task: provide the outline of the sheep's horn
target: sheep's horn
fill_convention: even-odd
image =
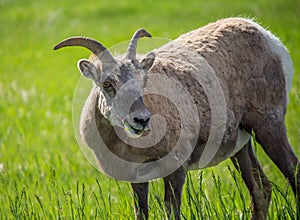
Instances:
[[[128,49],[127,55],[126,57],[130,60],[136,60],[136,55],[137,41],[139,38],[146,37],[150,37],[150,38],[152,37],[150,33],[149,33],[144,29],[138,29],[134,34],[130,42]]]
[[[55,46],[54,49],[55,50],[65,47],[70,46],[80,46],[84,47],[88,49],[93,53],[99,57],[99,58],[103,64],[110,63],[110,64],[115,62],[115,60],[111,54],[109,52],[102,44],[95,40],[85,37],[72,37],[62,41]]]

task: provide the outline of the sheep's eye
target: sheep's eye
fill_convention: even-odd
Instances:
[[[112,87],[111,83],[109,82],[104,82],[102,85],[104,89],[108,89]]]

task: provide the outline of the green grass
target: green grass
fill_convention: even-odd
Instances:
[[[174,38],[179,35],[222,17],[237,16],[254,17],[263,25],[279,36],[289,49],[293,59],[295,71],[286,121],[290,140],[296,152],[300,157],[300,97],[299,93],[300,81],[300,2],[295,0],[262,0],[256,1],[234,0],[229,3],[220,0],[204,1],[195,0],[179,1],[155,0],[137,1],[102,1],[80,0],[66,1],[0,0],[0,151],[0,219],[124,219],[133,218],[132,201],[129,184],[107,178],[90,165],[80,151],[75,139],[72,124],[72,106],[73,92],[80,75],[76,67],[77,59],[88,57],[89,52],[81,49],[63,50],[58,53],[52,50],[53,45],[67,36],[84,35],[98,39],[108,47],[128,39],[137,28],[144,27],[157,37]],[[250,212],[248,192],[239,175],[227,160],[219,166],[190,174],[184,188],[182,211],[183,219],[249,219]],[[269,213],[269,219],[294,219],[295,202],[290,189],[280,173],[257,145],[257,151],[266,173],[275,184],[273,191],[273,197]],[[153,181],[150,187],[149,207],[151,219],[164,219],[162,181]]]

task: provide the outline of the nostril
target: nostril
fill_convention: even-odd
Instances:
[[[145,120],[145,124],[149,123],[150,119],[151,118],[148,118]]]
[[[142,124],[146,121],[144,119],[135,117],[134,119],[133,119],[135,123],[140,124]]]
[[[134,119],[133,117],[133,121],[136,123],[140,123],[141,119],[135,117]]]
[[[142,125],[144,128],[147,124],[148,122],[149,124],[150,118],[145,118],[147,119],[135,117],[134,116],[133,120],[135,124]]]

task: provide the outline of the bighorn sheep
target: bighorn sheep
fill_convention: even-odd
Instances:
[[[241,171],[242,177],[249,190],[252,200],[253,218],[265,220],[271,198],[271,186],[252,148],[251,135],[253,134],[266,153],[279,168],[292,186],[299,208],[300,200],[300,175],[298,171],[299,161],[288,141],[285,124],[285,116],[288,99],[287,95],[291,85],[293,68],[291,59],[284,45],[272,34],[251,20],[242,18],[229,18],[221,20],[185,34],[161,47],[154,50],[142,59],[136,58],[136,47],[138,38],[152,36],[143,29],[137,31],[131,40],[126,57],[113,57],[103,45],[92,39],[81,37],[69,38],[56,45],[54,49],[70,46],[81,46],[87,48],[94,54],[90,60],[79,60],[78,66],[82,74],[94,82],[94,86],[86,102],[81,118],[81,135],[86,144],[92,148],[103,171],[109,173],[110,166],[99,148],[102,146],[96,136],[100,136],[110,152],[127,161],[144,164],[162,158],[172,150],[181,135],[180,130],[184,129],[182,142],[173,157],[181,163],[178,169],[167,175],[159,174],[147,178],[148,172],[123,168],[120,175],[128,172],[137,176],[123,178],[132,182],[133,191],[136,199],[134,205],[137,219],[148,218],[148,181],[152,178],[163,178],[165,185],[165,202],[169,217],[173,213],[176,219],[180,219],[181,194],[187,171],[215,165],[230,157],[235,166]],[[159,95],[144,95],[144,90],[148,77],[158,73],[181,83],[191,96],[198,112],[193,117],[198,119],[184,127],[174,105]],[[203,82],[196,81],[194,77],[209,73],[216,76],[215,81],[207,80],[207,84],[219,83],[226,105],[219,113],[220,117],[225,117],[220,141],[214,143],[219,145],[215,154],[209,161],[202,163],[204,151],[210,135],[213,117],[212,112],[216,106],[212,106]],[[145,137],[155,130],[161,120],[151,123],[153,114],[160,114],[164,116],[167,127],[164,135],[158,143],[148,148],[139,148],[131,146],[121,140],[118,134],[124,130],[128,136],[137,139]],[[117,105],[112,101],[120,93],[122,98],[130,96],[133,100],[129,106],[122,108],[126,103]],[[161,164],[157,172],[168,168],[170,161]],[[192,145],[193,149],[187,158],[181,157]],[[122,88],[129,80],[131,85]],[[186,110],[185,114],[191,114]],[[180,96],[180,92],[175,96]]]

